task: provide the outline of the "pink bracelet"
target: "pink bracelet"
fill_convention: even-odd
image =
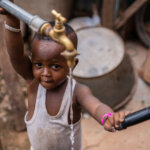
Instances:
[[[104,121],[106,117],[109,117],[113,114],[111,113],[106,113],[108,114],[104,114],[101,120],[102,125],[104,125]]]

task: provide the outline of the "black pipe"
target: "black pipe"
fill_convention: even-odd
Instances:
[[[141,110],[137,111],[126,116],[124,122],[120,123],[119,129],[118,130],[126,129],[127,127],[140,123],[149,119],[150,119],[150,107],[146,107],[148,108],[145,108]]]

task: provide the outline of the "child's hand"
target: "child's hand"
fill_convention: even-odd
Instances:
[[[119,127],[119,124],[124,121],[125,117],[126,116],[130,113],[128,112],[117,112],[119,113],[115,113],[108,117],[107,118],[105,122],[104,123],[104,129],[111,132],[115,132]]]
[[[0,7],[0,14],[5,15],[9,14],[8,13],[7,11]],[[14,2],[14,0],[9,0],[12,2]]]

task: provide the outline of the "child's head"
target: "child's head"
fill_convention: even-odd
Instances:
[[[62,45],[54,41],[49,37],[45,36],[42,36],[36,33],[33,40],[32,45],[32,58],[33,70],[33,74],[36,80],[38,80],[43,86],[44,87],[48,89],[53,89],[57,87],[59,85],[66,79],[68,72],[68,68],[66,60],[61,54],[65,49],[66,48]],[[66,24],[65,23],[66,30],[66,34],[68,37],[73,43],[75,48],[77,47],[77,37],[74,31],[71,27]],[[53,26],[54,24],[52,21],[51,25]]]

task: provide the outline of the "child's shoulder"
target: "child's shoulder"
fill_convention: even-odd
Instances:
[[[83,88],[88,88],[88,86],[86,86],[86,85],[81,83],[77,81],[76,82],[76,88],[82,89]]]
[[[75,92],[78,97],[79,94],[79,96],[87,94],[92,94],[92,93],[89,87],[88,86],[78,82],[76,82]]]

